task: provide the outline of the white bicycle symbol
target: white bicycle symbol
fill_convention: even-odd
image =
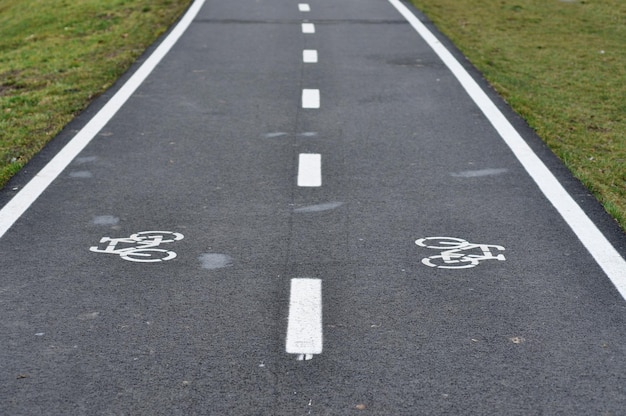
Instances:
[[[504,261],[505,258],[503,254],[494,255],[491,250],[505,251],[504,247],[498,245],[480,244],[471,243],[464,239],[451,237],[428,237],[418,239],[415,243],[419,246],[431,249],[442,250],[440,254],[432,256],[422,259],[422,263],[430,267],[450,269],[458,269],[476,267],[481,261],[490,260],[495,260]],[[480,250],[478,254],[465,254],[470,250]]]
[[[101,249],[97,246],[90,247],[90,251],[100,253],[116,254],[125,260],[136,262],[156,262],[165,261],[173,259],[178,255],[175,252],[159,248],[160,244],[165,243],[169,243],[180,240],[184,238],[183,234],[167,231],[144,231],[133,234],[127,238],[117,238],[103,237],[99,243],[108,243],[104,249]],[[117,247],[120,245],[127,247]]]

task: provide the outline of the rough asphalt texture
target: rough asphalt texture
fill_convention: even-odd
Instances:
[[[447,68],[388,2],[377,0],[310,1],[311,13],[298,12],[297,2],[285,0],[208,0],[186,33],[127,104],[0,241],[0,413],[8,415],[434,415],[620,415],[626,408],[626,302],[545,198]],[[284,352],[291,278],[322,278],[324,352],[307,362]],[[487,260],[466,270],[429,268],[420,261],[438,252],[415,245],[415,239],[443,235],[504,247],[505,261]],[[120,238],[151,229],[183,233],[184,239],[160,247],[177,253],[176,259],[155,263],[130,262],[117,255],[89,251],[104,237]],[[524,125],[495,96],[495,100],[624,255],[626,238]],[[109,97],[108,93],[62,134],[0,194],[2,203]],[[317,189],[296,186],[299,153],[321,153],[323,184]],[[301,109],[300,98],[303,88],[320,89],[321,109]],[[302,64],[302,49],[318,49],[318,64]],[[304,18],[316,25],[315,35],[300,32]]]

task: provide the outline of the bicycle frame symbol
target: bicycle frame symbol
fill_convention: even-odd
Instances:
[[[158,248],[162,243],[169,243],[180,240],[184,238],[183,234],[167,231],[144,231],[133,234],[127,238],[116,238],[104,237],[100,240],[100,244],[107,243],[106,247],[100,250],[99,246],[90,246],[90,251],[98,253],[118,254],[124,260],[136,262],[159,262],[174,259],[177,255],[175,252]]]
[[[495,260],[504,261],[506,257],[502,254],[493,255],[492,250],[505,251],[504,247],[497,245],[471,243],[464,239],[451,237],[428,237],[418,239],[415,243],[419,246],[431,249],[442,250],[440,254],[432,256],[422,259],[422,263],[427,266],[432,267],[448,269],[459,269],[475,267],[482,261],[489,260]],[[481,254],[466,254],[470,249]]]

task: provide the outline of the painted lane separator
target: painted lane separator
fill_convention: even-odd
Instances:
[[[400,0],[388,0],[440,58],[457,79],[471,98],[480,109],[546,197],[559,213],[618,290],[622,297],[626,300],[626,261],[613,246],[566,190],[550,170],[532,150],[509,121],[471,76],[452,54],[435,36]]]
[[[315,25],[312,23],[302,23],[301,28],[302,26],[302,33],[307,34],[314,34],[315,32]]]
[[[297,185],[300,187],[319,187],[322,185],[321,162],[321,154],[299,154],[299,159],[297,179]]]
[[[302,109],[316,109],[320,108],[320,93],[319,89],[302,89]]]
[[[8,230],[32,204],[91,141],[113,117],[151,73],[191,24],[206,0],[196,0],[171,32],[128,80],[83,128],[77,133],[65,147],[24,186],[22,190],[11,199],[0,211],[0,239]]]
[[[322,311],[322,288],[321,279],[309,278],[295,278],[291,280],[289,310],[288,323],[286,341],[286,352],[289,354],[298,354],[298,360],[308,360],[312,359],[314,354],[322,354],[323,344]]]
[[[309,4],[305,3],[301,3],[297,5],[300,12],[309,12],[311,11],[310,6]]]
[[[303,62],[306,63],[317,63],[318,61],[318,54],[317,50],[313,50],[307,49],[303,51]]]

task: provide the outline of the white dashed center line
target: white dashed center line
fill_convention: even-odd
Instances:
[[[291,284],[288,323],[286,341],[286,353],[291,354],[298,354],[298,360],[311,360],[314,354],[321,354],[323,345],[322,312],[322,299],[321,280],[310,278],[293,278]],[[321,164],[321,154],[311,153],[299,154],[297,181],[298,187],[321,187],[322,183]],[[320,109],[320,89],[302,89],[302,109]],[[318,51],[311,49],[305,49],[302,53],[302,63],[318,63]],[[315,34],[315,27],[313,23],[302,23],[302,34]],[[301,3],[297,5],[301,12],[310,12],[309,4]]]
[[[302,23],[302,33],[308,34],[312,34],[315,33],[315,25],[312,23]]]
[[[317,63],[318,61],[318,55],[317,50],[303,50],[303,62],[306,63]]]
[[[316,109],[320,108],[320,93],[318,89],[303,89],[302,94],[302,108],[307,109]]]
[[[289,310],[288,323],[286,341],[286,352],[290,354],[299,354],[298,360],[306,360],[311,359],[313,354],[321,354],[323,347],[322,308],[322,285],[320,279],[308,278],[293,278],[291,282]]]
[[[299,154],[299,160],[297,180],[297,185],[300,187],[319,187],[322,185],[321,162],[321,154]]]

